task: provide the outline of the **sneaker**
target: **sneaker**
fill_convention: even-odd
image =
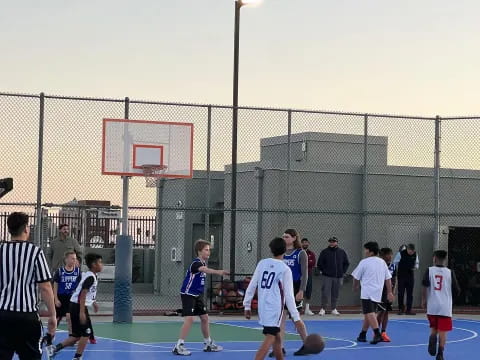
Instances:
[[[430,335],[428,345],[428,352],[431,356],[435,356],[437,353],[437,336],[435,335]]]
[[[173,354],[177,355],[186,356],[190,356],[191,354],[191,352],[187,350],[184,344],[179,344],[181,345],[176,345],[172,351]]]
[[[364,335],[360,334],[357,338],[357,342],[367,342],[366,335],[366,334]]]
[[[82,360],[83,357],[81,356],[79,357],[74,357],[73,360]]]
[[[398,315],[404,315],[404,312],[400,310],[397,314]]]
[[[94,338],[90,338],[89,341],[90,344],[97,344],[97,340]]]
[[[376,344],[383,341],[382,337],[379,333],[379,335],[375,335],[370,343],[371,344],[375,345]]]
[[[412,315],[412,316],[416,315],[416,313],[411,311],[412,310],[408,311],[407,312],[406,310],[405,315]]]
[[[300,349],[295,352],[294,351],[294,356],[302,356],[309,355],[310,353],[306,351],[305,347],[302,345]]]
[[[270,358],[274,358],[275,356],[273,351],[267,356]],[[284,348],[282,346],[282,352],[285,357],[286,353],[286,352]]]
[[[305,315],[309,316],[313,316],[314,314],[310,309],[306,309],[305,311]]]
[[[55,345],[50,345],[46,347],[47,358],[49,359],[53,359],[56,354],[56,349]]]
[[[438,353],[436,356],[436,360],[444,360],[443,353]]]
[[[386,332],[382,332],[381,335],[383,343],[384,342],[391,342],[391,340],[387,334]]]
[[[213,341],[208,344],[205,344],[203,351],[206,352],[218,352],[223,350],[223,347],[219,345],[215,344]]]
[[[319,311],[318,315],[322,316],[326,315],[324,314],[326,313],[324,309],[323,308]]]
[[[337,311],[337,309],[333,309],[331,312],[332,315],[340,316],[340,312]]]

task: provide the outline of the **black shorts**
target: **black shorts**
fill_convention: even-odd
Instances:
[[[280,333],[280,327],[265,327],[264,325],[263,330],[263,334],[266,335],[270,335],[275,336]]]
[[[202,296],[196,296],[181,294],[182,306],[182,316],[198,316],[207,314],[206,306],[203,302]]]
[[[61,303],[61,307],[56,307],[57,320],[62,318],[68,313],[70,313],[70,301],[71,295],[66,295],[60,294],[59,293],[58,298]]]
[[[40,360],[42,357],[41,343],[42,337],[42,325],[38,313],[24,313],[4,311],[0,311],[0,359],[12,359],[16,352],[21,360]]]
[[[375,313],[377,310],[377,303],[369,299],[361,299],[362,305],[362,310],[363,314]]]
[[[86,320],[83,325],[80,321],[80,305],[76,303],[70,302],[70,314],[72,329],[72,336],[77,338],[82,337],[89,337],[92,333],[92,326],[87,307],[85,307]]]
[[[294,295],[295,297],[300,290],[301,281],[293,281],[294,293]],[[303,306],[303,300],[299,301],[295,301],[297,309],[299,309],[300,310]],[[287,306],[286,308],[286,304],[284,308],[288,311]]]

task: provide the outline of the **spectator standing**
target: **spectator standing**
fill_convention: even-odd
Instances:
[[[412,310],[413,300],[414,278],[414,270],[419,269],[419,261],[418,256],[415,250],[415,245],[411,243],[406,246],[406,248],[398,253],[395,258],[394,262],[397,268],[398,296],[398,302],[399,310],[398,315],[416,315]],[[406,292],[406,309],[405,311],[404,298]]]
[[[340,288],[343,282],[343,278],[350,264],[346,252],[338,246],[339,239],[335,237],[331,237],[328,241],[329,245],[320,254],[318,259],[317,266],[322,275],[322,300],[321,309],[319,313],[320,317],[325,315],[328,302],[329,297],[332,311],[331,312],[332,315],[340,315],[336,307]]]
[[[303,238],[301,242],[303,250],[307,253],[308,261],[308,277],[306,290],[304,299],[305,301],[305,315],[311,316],[315,314],[310,310],[310,301],[312,292],[313,278],[312,280],[313,274],[313,270],[316,264],[316,256],[313,251],[309,249],[310,243],[307,238]]]
[[[77,240],[70,236],[70,230],[68,224],[61,224],[59,227],[59,235],[51,242],[50,247],[50,251],[49,255],[51,268],[53,273],[58,269],[64,266],[64,257],[66,252],[74,251],[78,257],[82,255],[80,246]]]

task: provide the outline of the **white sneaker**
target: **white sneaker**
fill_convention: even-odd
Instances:
[[[172,351],[173,354],[177,355],[186,356],[190,356],[191,354],[191,352],[187,350],[184,344],[179,344],[181,345],[176,345]]]
[[[305,315],[309,316],[313,316],[314,314],[310,309],[306,309],[305,311]]]
[[[340,314],[341,313],[336,310],[338,309],[333,309],[331,312],[332,316],[333,315],[339,316]]]
[[[215,344],[212,340],[212,342],[208,344],[205,344],[203,351],[206,352],[218,352],[223,350],[223,347],[219,345]]]
[[[322,316],[326,315],[324,314],[326,313],[324,309],[323,308],[319,311],[318,315]]]

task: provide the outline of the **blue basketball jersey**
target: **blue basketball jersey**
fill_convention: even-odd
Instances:
[[[198,296],[203,294],[205,285],[206,273],[197,270],[201,267],[207,265],[199,258],[195,258],[192,263],[187,270],[186,275],[181,288],[181,294],[184,294],[194,296]]]
[[[81,273],[80,268],[76,267],[69,273],[64,267],[58,269],[56,275],[55,273],[54,281],[58,283],[58,294],[65,295],[72,295],[75,289],[79,279],[80,273]]]
[[[291,269],[292,273],[293,281],[300,281],[302,277],[301,266],[299,259],[300,255],[300,252],[304,250],[301,249],[296,249],[289,255],[285,254],[284,257],[284,261],[289,268]]]

